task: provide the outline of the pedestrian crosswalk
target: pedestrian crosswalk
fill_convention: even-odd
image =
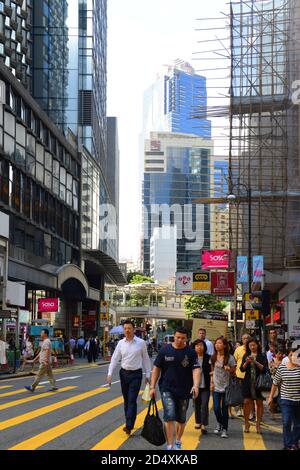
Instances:
[[[143,439],[140,435],[148,407],[138,398],[138,413],[135,428],[130,437],[123,432],[124,420],[123,399],[117,385],[113,395],[110,388],[103,386],[82,392],[79,386],[70,386],[61,388],[55,392],[49,392],[41,386],[39,391],[32,395],[20,398],[16,395],[24,393],[22,389],[10,385],[0,387],[11,391],[0,394],[0,449],[13,450],[31,450],[46,449],[50,444],[54,449],[56,444],[60,444],[64,435],[73,436],[76,442],[81,439],[81,448],[93,450],[132,450],[137,449],[146,450],[154,448]],[[229,448],[249,450],[264,450],[281,448],[281,426],[263,422],[262,427],[262,434],[256,434],[255,429],[255,423],[251,425],[250,433],[244,433],[243,418],[236,418],[230,421],[230,439],[225,440],[224,448]],[[221,449],[224,441],[212,432],[215,420],[210,399],[210,432],[203,437],[195,427],[194,413],[191,404],[189,411],[187,424],[182,440],[182,446],[184,450]],[[87,437],[85,433],[91,422],[95,422],[98,432]],[[162,404],[160,400],[157,403],[162,418]],[[10,433],[10,440],[5,439],[5,431]],[[19,431],[14,439],[14,429]],[[33,424],[26,427],[26,423]]]

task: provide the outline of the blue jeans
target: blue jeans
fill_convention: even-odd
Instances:
[[[130,430],[134,428],[137,412],[137,400],[139,392],[141,387],[142,379],[142,369],[135,371],[127,371],[121,368],[120,373],[120,377],[122,393],[124,400],[124,406],[126,422],[126,427]]]
[[[227,431],[228,427],[228,407],[225,403],[225,392],[221,393],[222,392],[213,392],[213,403],[214,411],[216,418],[218,422],[222,427],[224,429]]]
[[[295,402],[291,400],[281,399],[280,401],[280,405],[282,413],[283,427],[283,431],[284,449],[292,446],[297,445],[300,439],[300,401]]]

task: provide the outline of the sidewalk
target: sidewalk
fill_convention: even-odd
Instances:
[[[74,363],[72,364],[61,365],[53,369],[53,374],[58,373],[65,372],[73,370],[77,370],[91,368],[100,367],[98,366],[109,364],[109,361],[102,359],[104,358],[100,358],[94,363],[88,363],[87,358],[75,358]],[[22,372],[16,371],[16,373],[0,373],[0,381],[3,380],[9,379],[26,377],[30,376],[35,375],[38,369],[38,365],[36,363],[33,374],[31,371],[31,367],[29,366],[27,367],[27,371]]]

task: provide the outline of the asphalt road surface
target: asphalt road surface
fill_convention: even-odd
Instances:
[[[129,438],[122,430],[124,423],[124,412],[118,372],[114,374],[112,388],[105,387],[108,365],[94,366],[69,370],[54,370],[59,392],[48,392],[50,387],[46,377],[33,394],[25,390],[24,386],[33,383],[33,377],[3,380],[0,381],[0,450],[87,450],[91,449],[104,450],[158,450],[142,438],[140,434],[147,408],[146,404],[142,403],[141,394],[138,400],[138,415],[134,432]],[[192,403],[190,403],[186,430],[183,439],[183,450],[279,450],[283,448],[282,439],[281,415],[276,415],[275,421],[266,413],[261,435],[256,434],[254,424],[249,434],[243,433],[243,422],[242,418],[229,419],[229,439],[223,439],[213,433],[216,422],[213,411],[210,412],[209,434],[202,436],[195,428]],[[157,403],[161,410],[161,401]]]

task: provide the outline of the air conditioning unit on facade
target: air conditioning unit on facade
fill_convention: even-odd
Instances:
[[[300,269],[300,257],[294,256],[288,256],[290,257],[285,257],[284,262],[284,264],[286,268],[292,268],[296,269],[296,268]]]

